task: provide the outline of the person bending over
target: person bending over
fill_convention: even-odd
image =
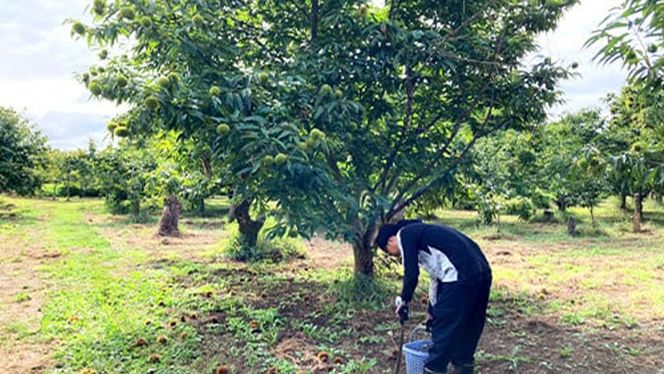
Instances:
[[[427,315],[427,325],[431,330],[433,344],[430,349],[424,372],[426,374],[446,374],[448,365],[451,361],[457,374],[472,374],[474,369],[474,355],[484,326],[492,278],[490,266],[478,245],[463,233],[445,225],[427,224],[417,220],[403,220],[396,223],[383,225],[379,230],[375,243],[379,247],[392,256],[400,256],[404,269],[403,285],[400,297],[401,302],[397,309],[397,313],[402,320],[408,320],[408,305],[417,286],[420,266],[430,275],[429,300]]]

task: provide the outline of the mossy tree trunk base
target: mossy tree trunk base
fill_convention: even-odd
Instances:
[[[265,221],[262,217],[255,220],[252,219],[250,210],[251,204],[248,200],[243,200],[231,209],[231,220],[237,220],[239,226],[240,240],[243,246],[251,248],[256,246],[258,235]]]
[[[163,212],[160,221],[158,235],[163,236],[176,237],[180,235],[179,228],[179,218],[181,211],[181,205],[176,195],[172,195],[165,199]]]

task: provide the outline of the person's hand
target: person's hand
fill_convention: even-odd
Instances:
[[[427,332],[431,332],[433,320],[433,316],[428,312],[426,314],[425,326]]]
[[[401,324],[405,323],[409,318],[409,310],[408,305],[404,303],[397,306],[396,313],[398,317]]]

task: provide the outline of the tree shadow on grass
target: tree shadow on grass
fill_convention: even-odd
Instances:
[[[357,365],[374,365],[370,371],[356,371],[374,373],[374,369],[391,367],[383,361],[389,361],[398,327],[389,304],[397,290],[393,284],[380,281],[371,284],[353,278],[350,271],[323,271],[294,267],[288,264],[249,266],[237,263],[180,263],[159,261],[154,263],[155,268],[176,267],[187,270],[179,274],[174,280],[191,298],[180,303],[181,310],[175,314],[195,312],[201,317],[191,322],[202,336],[202,351],[207,361],[227,364],[240,372],[265,372],[272,366],[288,362],[296,368],[316,372],[326,372],[334,368],[348,372]],[[267,323],[263,320],[273,309],[278,316],[278,328],[272,339],[269,332],[258,329],[252,333],[252,325]],[[321,360],[318,356],[322,351],[329,356],[329,360]],[[383,330],[379,333],[373,328],[383,324]],[[241,351],[229,347],[249,347]],[[262,354],[263,361],[255,361]],[[259,349],[253,343],[261,343]],[[369,363],[374,358],[376,365]],[[218,341],[227,342],[222,346]]]
[[[13,225],[28,226],[36,224],[38,221],[37,217],[33,214],[29,214],[29,212],[25,210],[19,208],[13,204],[2,200],[0,200],[0,225],[10,224]]]
[[[320,372],[333,367],[317,358],[322,351],[348,364],[375,360],[368,372],[377,373],[391,371],[395,362],[399,326],[394,317],[390,299],[398,292],[398,283],[389,282],[373,288],[364,286],[367,294],[353,294],[360,286],[347,268],[329,271],[281,265],[251,267],[235,263],[169,263],[154,264],[161,267],[188,268],[177,277],[176,282],[191,299],[178,303],[180,310],[172,312],[177,315],[194,311],[200,316],[191,322],[201,336],[201,353],[207,362],[225,363],[242,372],[262,372],[275,365],[291,365],[292,371],[301,370]],[[478,367],[481,372],[509,372],[532,373],[570,371],[596,373],[626,373],[638,368],[644,372],[654,372],[661,363],[663,342],[643,331],[621,328],[587,332],[576,326],[562,325],[557,319],[544,315],[545,301],[525,294],[514,294],[502,289],[495,289],[490,304],[487,326],[478,353]],[[426,298],[413,303],[411,320],[407,326],[408,331],[424,318]],[[259,328],[254,331],[255,324],[261,325],[274,312],[279,322],[263,331]],[[242,350],[228,348],[232,346],[246,347]]]

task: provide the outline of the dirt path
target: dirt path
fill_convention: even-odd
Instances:
[[[47,288],[47,284],[42,277],[38,268],[44,263],[60,256],[58,252],[49,252],[46,247],[47,243],[38,240],[43,236],[43,217],[37,219],[36,225],[23,226],[20,222],[11,220],[5,223],[9,229],[0,233],[0,298],[0,327],[2,334],[0,341],[0,373],[24,373],[39,372],[50,364],[48,357],[51,348],[46,342],[40,341],[33,337],[38,332],[41,315],[41,308]]]

